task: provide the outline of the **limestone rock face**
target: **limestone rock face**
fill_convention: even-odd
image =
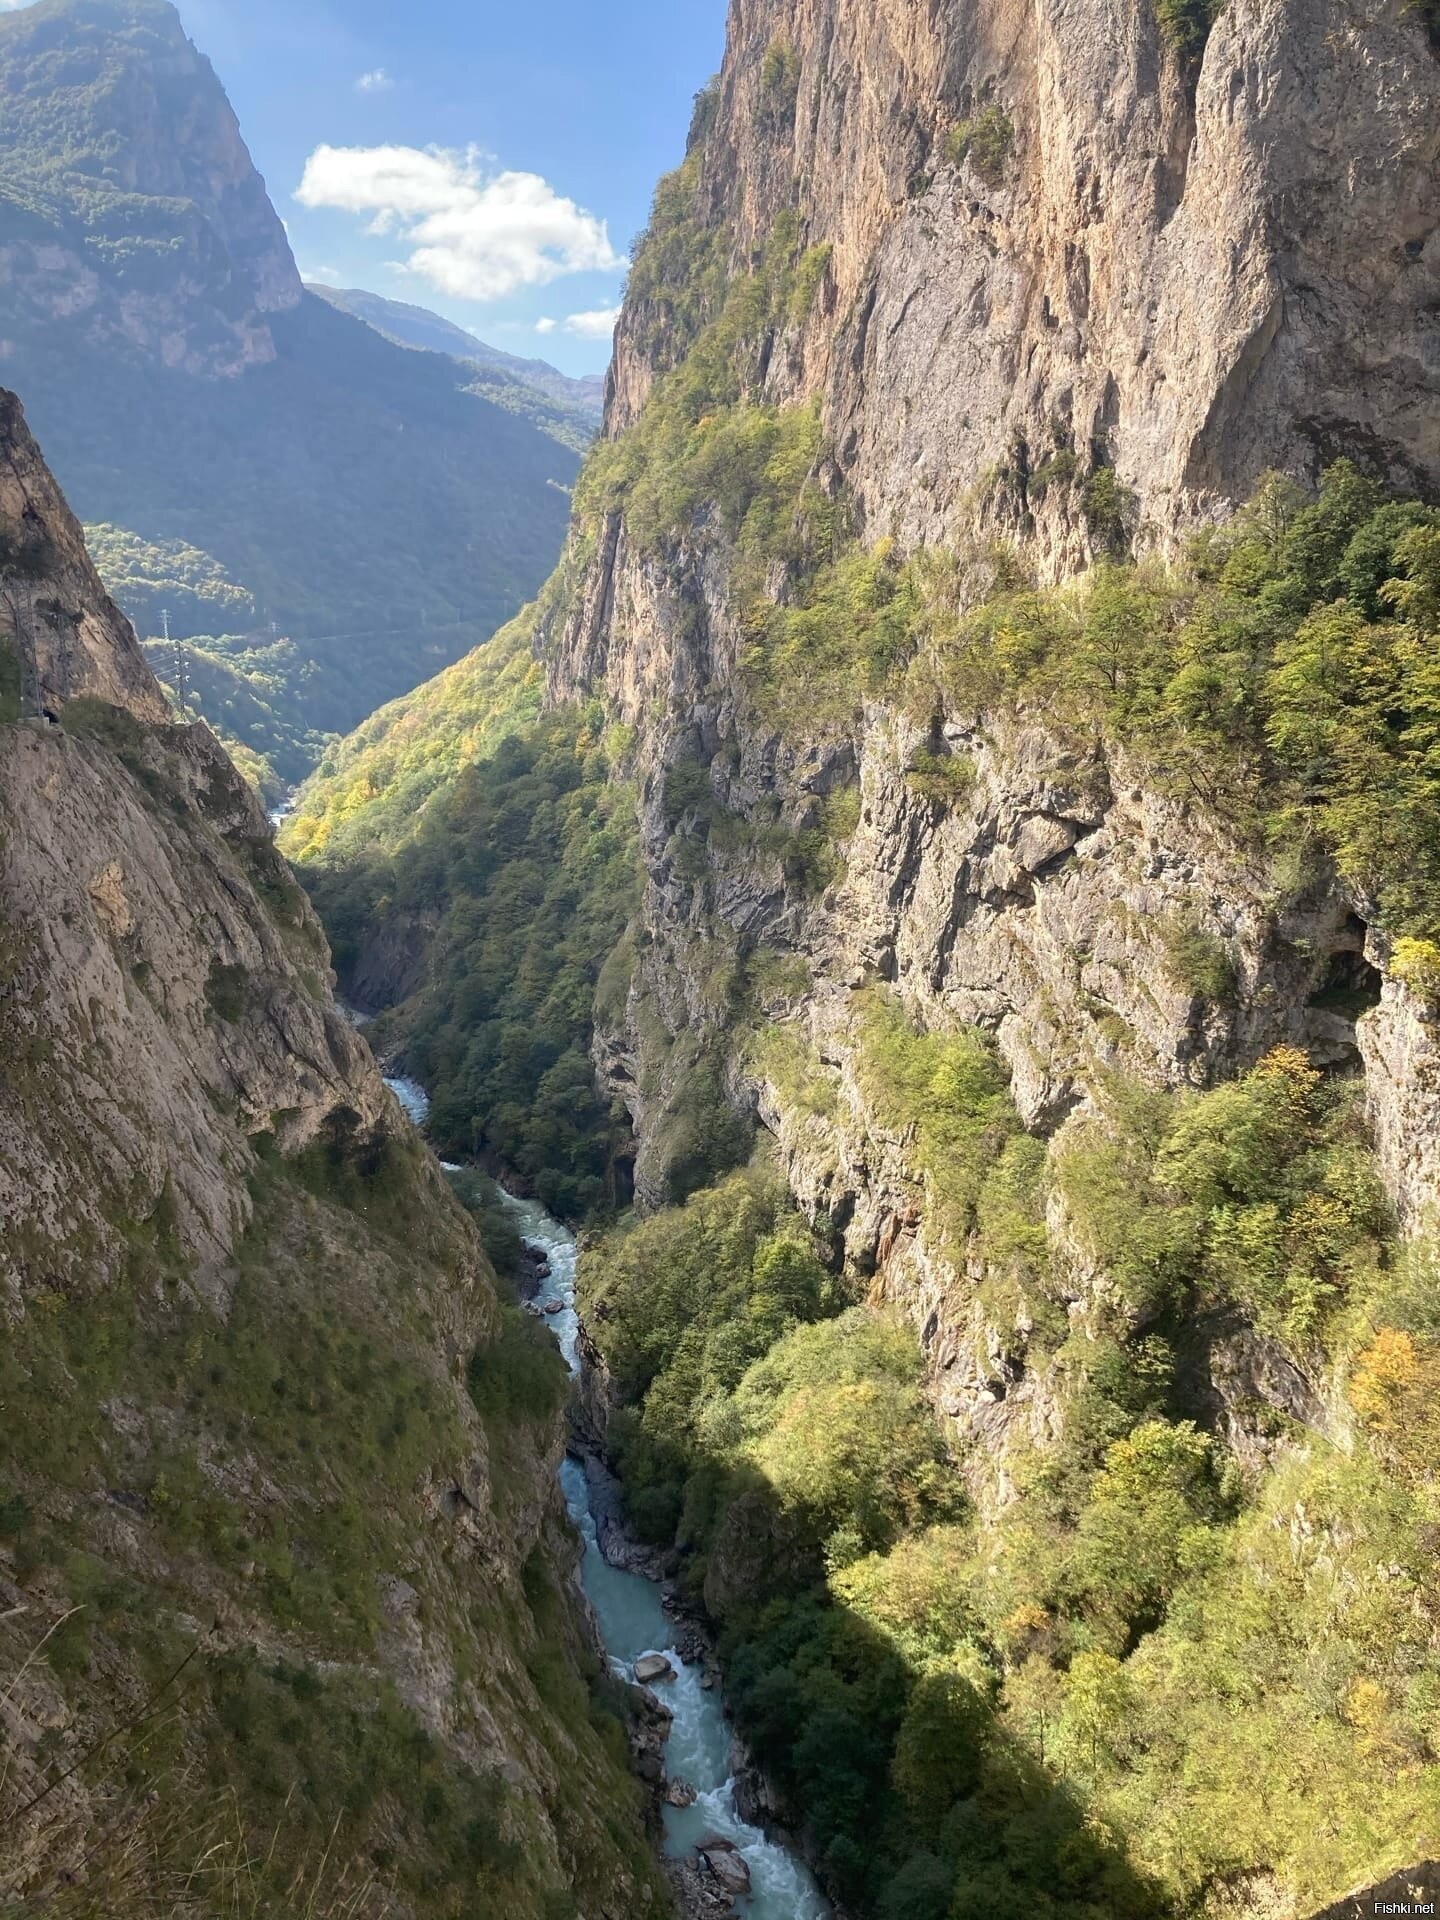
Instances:
[[[1440,230],[1434,215],[1440,143],[1440,66],[1418,14],[1400,0],[1348,16],[1323,0],[1230,0],[1193,68],[1168,48],[1148,0],[1106,8],[1050,0],[918,7],[901,0],[733,0],[727,54],[705,144],[699,208],[728,231],[732,261],[743,262],[792,207],[808,243],[833,248],[821,296],[800,335],[776,343],[767,382],[775,396],[822,395],[827,430],[873,530],[910,540],[950,536],[976,519],[1033,533],[1060,572],[1085,548],[1085,529],[1066,488],[1031,489],[1029,477],[1061,448],[1109,461],[1137,495],[1140,520],[1159,539],[1246,496],[1267,467],[1309,476],[1340,453],[1360,453],[1412,490],[1440,477]],[[632,308],[620,322],[611,428],[629,425],[650,387],[648,315]],[[988,117],[997,138],[980,152],[949,136]],[[777,88],[773,52],[786,54],[790,79]]]
[[[123,1258],[104,1221],[105,1196],[126,1184],[142,1186],[153,1203],[168,1186],[203,1274],[223,1261],[249,1212],[250,1137],[274,1130],[293,1152],[342,1109],[364,1127],[393,1125],[393,1105],[363,1045],[330,1003],[327,949],[316,919],[277,855],[263,810],[204,725],[169,728],[166,703],[128,625],[101,588],[76,524],[26,428],[17,400],[0,394],[0,522],[27,532],[44,571],[10,583],[0,644],[34,653],[34,673],[21,672],[22,719],[0,730],[0,916],[6,929],[4,1018],[7,1055],[47,1054],[28,1076],[12,1071],[0,1117],[0,1211],[8,1225],[42,1234],[53,1272],[96,1282],[96,1237]],[[0,1247],[0,1286],[23,1287],[12,1235]]]
[[[612,716],[633,729],[646,886],[640,955],[624,1021],[596,1036],[597,1067],[637,1125],[636,1193],[643,1206],[669,1203],[673,1111],[700,1052],[723,1056],[729,1098],[752,1111],[777,1144],[793,1193],[809,1215],[835,1224],[848,1270],[908,1315],[923,1343],[936,1403],[961,1439],[985,1499],[1011,1498],[1010,1453],[1054,1442],[1063,1424],[1063,1382],[1026,1366],[1026,1328],[990,1323],[977,1305],[974,1280],[936,1245],[910,1143],[878,1125],[857,1074],[862,991],[881,983],[925,1026],[976,1025],[996,1039],[1024,1122],[1043,1137],[1060,1137],[1114,1069],[1161,1089],[1206,1088],[1244,1071],[1275,1046],[1297,1046],[1328,1067],[1366,1073],[1382,1174],[1409,1222],[1436,1188],[1435,1114],[1426,1091],[1431,1042],[1422,1013],[1383,972],[1385,955],[1345,888],[1323,877],[1305,894],[1286,893],[1204,809],[1152,792],[1122,753],[1062,737],[1039,713],[946,718],[937,730],[877,703],[856,726],[783,736],[746,703],[723,550],[696,545],[666,569],[635,553],[618,525],[570,619],[556,671],[603,690]],[[1257,1457],[1269,1443],[1252,1425],[1257,1406],[1339,1439],[1346,1424],[1304,1362],[1236,1325],[1198,1332],[1195,1372],[1202,1396],[1241,1457]],[[761,952],[779,964],[756,1012],[822,1069],[826,1098],[806,1101],[769,1057],[734,1045],[732,1005],[716,987],[728,957]],[[841,870],[818,891],[787,872],[784,851],[845,791],[859,799]],[[1081,1326],[1110,1306],[1061,1218],[1051,1230],[1067,1270],[1060,1283]],[[708,804],[677,823],[664,798],[670,768],[697,761],[707,769]],[[964,771],[951,791],[914,771],[920,755]],[[595,1379],[591,1414],[603,1426],[605,1382]],[[1212,965],[1196,978],[1196,946]],[[674,1039],[658,1054],[656,1026]]]
[[[290,248],[215,72],[189,40],[169,0],[75,0],[68,7],[32,9],[0,23],[0,157],[17,191],[0,190],[0,297],[7,317],[0,331],[29,336],[63,321],[93,344],[127,350],[198,375],[233,375],[276,357],[267,317],[297,307],[303,290]],[[62,187],[35,163],[57,147],[71,157]],[[165,261],[158,274],[146,249]],[[8,353],[0,336],[0,367]],[[64,122],[58,141],[52,120]]]
[[[33,656],[35,688],[28,690],[27,707],[56,709],[68,699],[90,696],[127,710],[144,723],[164,722],[167,706],[127,621],[106,594],[88,558],[82,532],[37,448],[17,397],[0,388],[0,524],[11,529],[23,553],[30,546],[42,571],[36,576],[28,565],[0,579],[0,628]]]

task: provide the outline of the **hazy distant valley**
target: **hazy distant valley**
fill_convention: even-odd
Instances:
[[[30,418],[91,537],[102,575],[148,643],[161,635],[166,609],[172,634],[193,641],[190,696],[270,790],[304,777],[322,743],[479,643],[535,593],[556,560],[568,515],[568,495],[597,417],[593,391],[475,346],[474,362],[420,350],[347,311],[331,291],[303,289],[286,238],[212,68],[188,46],[174,11],[158,2],[74,9],[47,3],[0,20],[0,89],[10,106],[0,131],[0,279],[5,305],[4,377],[24,394]],[[151,648],[161,678],[173,679],[170,662]]]

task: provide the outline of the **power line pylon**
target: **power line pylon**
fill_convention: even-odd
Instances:
[[[189,682],[189,652],[184,640],[178,637],[172,637],[168,609],[161,609],[164,643],[169,656],[171,673],[178,718],[183,722],[187,719],[190,693]]]

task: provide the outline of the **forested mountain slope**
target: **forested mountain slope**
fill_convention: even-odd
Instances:
[[[0,1626],[0,1912],[19,1918],[279,1914],[362,1917],[624,1915],[667,1910],[627,1765],[624,1696],[600,1669],[573,1597],[576,1549],[555,1481],[566,1376],[547,1338],[504,1301],[475,1231],[331,998],[326,939],[274,846],[263,811],[204,725],[175,726],[137,645],[88,562],[80,533],[8,393],[0,398]]]
[[[534,417],[552,422],[549,429],[560,437],[581,435],[576,442],[582,450],[602,422],[604,376],[569,377],[543,360],[507,354],[428,310],[363,291],[316,285],[309,290],[329,303],[361,319],[400,344],[470,362],[487,370],[491,380],[486,389],[499,403],[520,410],[535,404],[528,396],[539,393],[555,404],[556,414],[536,407]]]
[[[97,528],[102,565],[147,637],[169,607],[174,632],[215,642],[218,665],[196,677],[216,723],[296,779],[316,757],[312,734],[344,729],[482,640],[532,596],[559,549],[581,437],[547,399],[498,405],[469,365],[405,350],[302,288],[286,239],[218,80],[165,0],[45,0],[0,18],[0,348],[80,518]],[[224,708],[225,677],[258,685],[260,709]],[[294,653],[256,665],[252,657],[274,624]],[[197,566],[216,592],[194,593]]]
[[[566,1005],[590,1028],[602,1084],[633,1118],[639,1207],[581,1261],[593,1351],[588,1394],[645,1535],[677,1549],[728,1658],[727,1690],[780,1806],[847,1907],[883,1920],[1305,1917],[1434,1854],[1440,1819],[1440,1599],[1434,1567],[1440,1307],[1433,1242],[1440,1084],[1440,826],[1433,657],[1440,627],[1439,46],[1429,11],[1393,4],[1354,19],[1314,0],[1088,8],[732,0],[726,59],[637,255],[618,336],[606,431],[580,483],[569,550],[535,617],[553,712],[637,800],[642,902],[587,998],[578,964]],[[470,1022],[503,1035],[504,989],[442,935],[506,887],[503,752],[432,791],[413,850],[381,797],[319,781],[304,809],[325,913],[361,928],[417,853],[406,928],[369,976],[399,1035],[440,1004],[452,1061]],[[410,757],[464,766],[461,734],[432,703]],[[489,796],[476,838],[456,800],[466,782]]]

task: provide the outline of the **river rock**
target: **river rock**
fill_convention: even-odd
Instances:
[[[550,1277],[550,1265],[542,1250],[526,1241],[522,1245],[519,1270],[516,1276],[516,1285],[522,1300],[528,1302],[535,1300],[544,1281]]]
[[[687,1856],[682,1859],[667,1860],[665,1864],[666,1873],[677,1896],[678,1910],[686,1920],[733,1920],[735,1910],[734,1903],[696,1857]]]
[[[655,1738],[662,1744],[670,1738],[675,1714],[649,1686],[638,1688],[639,1697],[643,1705],[645,1719]]]
[[[659,1654],[641,1656],[635,1663],[634,1674],[636,1681],[642,1685],[651,1685],[656,1683],[672,1681],[676,1678],[676,1669],[666,1656]]]
[[[748,1865],[731,1840],[718,1836],[710,1836],[698,1845],[696,1852],[703,1865],[726,1892],[730,1896],[743,1897],[751,1891],[751,1877]]]
[[[674,1778],[669,1781],[665,1795],[666,1802],[674,1808],[683,1809],[692,1806],[698,1798],[698,1790],[684,1779]]]
[[[686,1664],[699,1664],[704,1661],[707,1650],[706,1640],[699,1628],[692,1623],[681,1623],[677,1631],[675,1646],[679,1659]]]

